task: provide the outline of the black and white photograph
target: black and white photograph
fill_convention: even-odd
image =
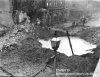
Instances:
[[[100,77],[100,0],[0,0],[0,77]]]

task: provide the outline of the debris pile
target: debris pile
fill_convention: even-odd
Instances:
[[[28,37],[30,32],[32,33],[32,32],[31,28],[32,30],[31,26],[33,25],[27,24],[26,23],[24,24],[15,25],[12,29],[9,29],[11,30],[7,32],[6,35],[5,35],[2,37],[0,37],[0,51],[3,47],[4,46],[10,46],[12,44],[16,44],[21,45],[21,41],[26,38]],[[33,33],[33,35],[34,35],[34,34]]]
[[[98,27],[94,28],[92,28],[84,30],[84,31],[79,34],[79,37],[89,42],[94,44],[99,45],[100,44],[99,40],[100,42],[100,28]]]

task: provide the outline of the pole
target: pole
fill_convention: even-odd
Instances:
[[[56,77],[56,50],[54,50],[55,52],[54,64],[54,77]]]
[[[67,30],[67,34],[70,46],[72,53],[73,56],[74,54],[73,49],[70,38],[68,31]]]

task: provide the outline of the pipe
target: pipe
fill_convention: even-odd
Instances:
[[[67,30],[67,34],[70,46],[72,53],[72,55],[74,55],[73,48],[71,43],[70,36]]]

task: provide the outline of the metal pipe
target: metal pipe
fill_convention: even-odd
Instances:
[[[70,46],[72,53],[72,55],[74,55],[73,48],[71,43],[70,36],[67,30],[67,34]]]

